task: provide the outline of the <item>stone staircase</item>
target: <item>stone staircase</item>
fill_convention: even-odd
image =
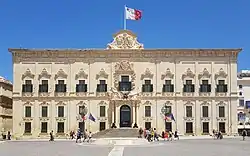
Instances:
[[[93,134],[93,138],[137,138],[139,134],[138,133],[138,129],[134,128],[118,128],[116,129],[109,129]]]

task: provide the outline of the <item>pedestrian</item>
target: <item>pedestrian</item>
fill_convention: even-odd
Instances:
[[[76,142],[77,144],[79,139],[81,144],[81,136],[82,136],[80,128],[79,128],[77,132]]]
[[[48,141],[54,141],[53,130],[50,132],[50,140]]]
[[[244,141],[246,136],[247,136],[247,131],[244,129],[242,132],[243,141]]]
[[[165,133],[166,132],[162,131],[162,137],[164,140],[165,142]]]
[[[11,135],[9,130],[7,136],[8,140],[11,140]]]
[[[174,134],[174,138],[179,140],[179,137],[177,129]]]
[[[88,141],[86,142],[90,142],[92,137],[92,134],[90,130],[88,137]]]

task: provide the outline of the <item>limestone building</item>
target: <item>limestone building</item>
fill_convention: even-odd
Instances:
[[[13,100],[13,117],[14,121],[13,130],[15,136],[30,137],[38,137],[47,136],[52,129],[57,135],[63,135],[79,128],[95,132],[113,127],[137,127],[156,128],[160,132],[165,129],[175,131],[176,129],[182,134],[189,134],[199,135],[211,133],[213,129],[220,130],[226,134],[237,134],[237,105],[238,101],[237,90],[237,57],[241,49],[144,49],[143,44],[139,43],[135,34],[130,31],[123,30],[114,35],[113,41],[104,49],[9,49],[13,57],[13,77],[14,81]],[[88,119],[90,114],[95,118],[95,122]],[[172,117],[166,119],[165,116]]]
[[[8,131],[12,131],[12,83],[8,80],[3,77],[0,76],[0,128],[1,132],[0,134],[6,135]]]

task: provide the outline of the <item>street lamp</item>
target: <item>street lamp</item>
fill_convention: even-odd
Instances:
[[[88,113],[88,109],[84,106],[82,107],[80,107],[79,114],[81,116],[82,124],[83,127],[78,127],[82,129],[80,130],[84,132],[85,126],[85,119],[84,119],[86,114]]]
[[[164,118],[165,130],[167,129],[166,124],[166,116],[169,115],[170,111],[171,110],[167,107],[166,103],[161,109],[161,113],[164,114]]]

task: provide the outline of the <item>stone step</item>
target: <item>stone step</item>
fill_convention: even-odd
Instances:
[[[121,138],[125,137],[130,138],[138,137],[138,129],[130,128],[118,128],[116,129],[108,129],[97,133],[93,135],[93,138],[117,138],[121,137]]]

